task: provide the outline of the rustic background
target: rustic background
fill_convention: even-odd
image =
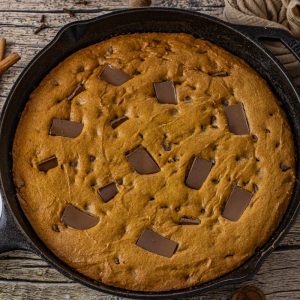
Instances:
[[[8,44],[6,53],[14,51],[21,53],[22,59],[0,78],[0,110],[1,110],[10,89],[20,73],[32,58],[45,46],[50,42],[61,27],[70,22],[90,18],[128,7],[128,0],[89,0],[85,1],[79,0],[0,0],[0,36],[6,37]],[[110,299],[115,300],[119,298],[99,293],[73,282],[60,274],[39,257],[31,253],[23,251],[14,251],[0,255],[0,300],[23,299],[86,299],[90,300],[97,299]],[[253,279],[243,284],[242,286],[249,284],[258,286],[263,290],[269,300],[286,299],[292,300],[300,298],[300,215],[279,246],[269,257],[265,262],[258,273]],[[223,0],[165,0],[163,1],[152,1],[153,5],[158,6],[186,8],[222,18],[222,13],[224,5]],[[228,286],[195,298],[196,299],[228,299],[232,293],[239,286]],[[45,15],[45,20],[48,27],[38,33],[33,34],[40,25],[41,15]],[[71,9],[75,16],[69,13],[67,9]]]

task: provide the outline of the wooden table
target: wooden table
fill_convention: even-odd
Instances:
[[[128,6],[128,1],[124,0],[101,1],[97,0],[87,0],[88,4],[80,3],[80,0],[0,0],[0,36],[5,36],[8,41],[7,52],[16,51],[22,55],[22,59],[0,78],[0,108],[1,110],[10,89],[20,73],[32,58],[45,46],[50,42],[61,27],[66,24],[73,21],[92,18]],[[0,300],[23,299],[85,299],[89,300],[96,299],[117,299],[117,298],[94,291],[72,281],[60,274],[47,263],[34,254],[23,251],[14,251],[0,255]],[[251,280],[243,284],[255,285],[261,288],[267,296],[267,299],[287,299],[291,300],[300,299],[300,215],[277,249],[267,259],[256,276]],[[163,1],[151,1],[156,6],[163,6],[187,8],[222,18],[223,0],[203,0],[199,1],[189,0]],[[196,299],[228,299],[231,294],[239,286],[228,286],[195,298]],[[41,15],[45,15],[49,27],[38,34],[33,33],[40,24]],[[66,12],[64,12],[64,8],[72,9],[75,14],[75,18]]]

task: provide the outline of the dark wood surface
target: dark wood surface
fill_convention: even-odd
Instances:
[[[72,21],[92,18],[119,9],[128,8],[128,1],[124,0],[105,1],[87,0],[88,4],[76,4],[81,0],[0,0],[0,36],[6,37],[8,45],[7,52],[17,51],[22,55],[22,59],[0,78],[0,108],[1,110],[10,89],[22,70],[37,53],[53,39],[55,35],[62,26]],[[23,299],[53,299],[57,300],[64,299],[109,299],[114,300],[119,298],[94,291],[71,281],[59,273],[36,255],[25,251],[12,251],[12,252],[0,254],[0,300]],[[218,289],[195,298],[196,299],[228,299],[234,290],[241,286],[250,284],[260,287],[269,299],[275,300],[280,299],[300,299],[300,216],[296,221],[282,241],[279,247],[269,256],[253,279],[240,285],[233,285]],[[164,1],[151,1],[156,6],[177,7],[186,8],[205,13],[222,18],[223,0],[175,0],[166,0]],[[42,31],[37,35],[33,33],[40,24],[41,15],[45,15],[49,28]],[[72,9],[75,14],[75,18],[64,12],[64,8]]]

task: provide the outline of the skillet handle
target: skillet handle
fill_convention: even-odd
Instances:
[[[0,193],[0,253],[12,250],[33,250],[29,242],[21,232],[10,213],[5,202],[2,197]]]
[[[263,46],[262,42],[260,39],[266,38],[275,41],[279,41],[283,43],[300,63],[300,42],[293,37],[289,32],[283,29],[274,28],[268,27],[262,27],[245,25],[241,25],[231,24],[232,27],[237,29],[243,33],[248,36],[256,42],[260,44],[264,47],[267,52],[274,56],[267,48]],[[300,86],[298,86],[298,93],[300,96]]]
[[[239,25],[231,24],[235,28],[236,28],[244,33],[253,39],[257,42],[261,43],[260,39],[264,38],[281,41],[292,53],[298,60],[300,63],[300,42],[293,37],[289,32],[283,29],[274,28],[268,27],[263,27],[244,25]]]

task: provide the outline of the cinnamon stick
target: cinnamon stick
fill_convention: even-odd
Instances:
[[[0,38],[0,61],[3,60],[5,53],[6,43],[6,39],[4,38]]]
[[[8,69],[13,65],[21,58],[19,54],[17,53],[10,53],[6,58],[1,61],[0,62],[0,75],[1,75]]]

